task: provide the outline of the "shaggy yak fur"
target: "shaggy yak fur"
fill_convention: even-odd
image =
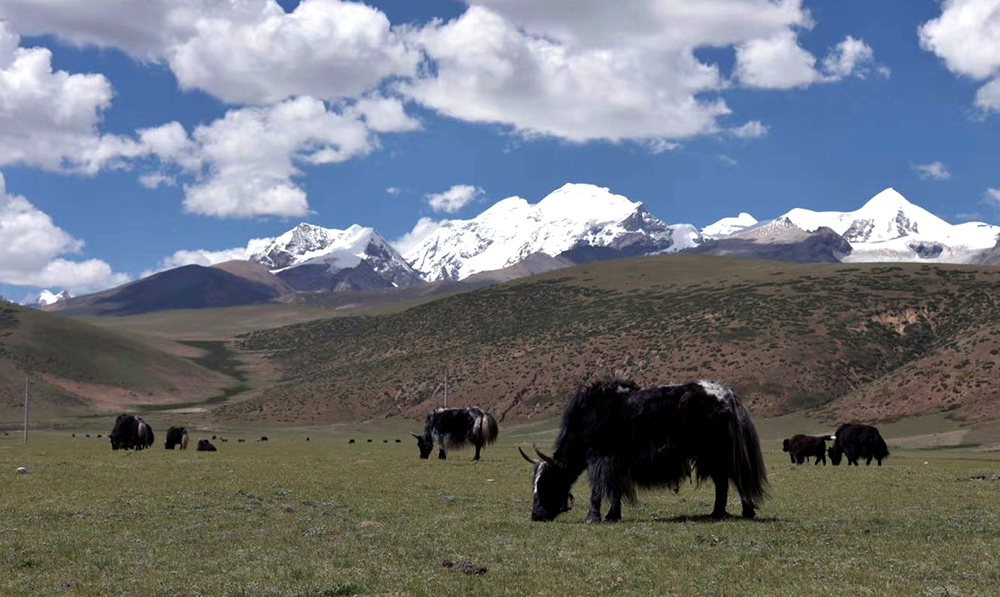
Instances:
[[[118,416],[109,437],[113,450],[126,449],[134,449],[139,450],[150,447],[154,441],[154,434],[151,426],[140,417],[133,415],[123,414]]]
[[[172,451],[176,445],[182,450],[187,449],[188,439],[188,435],[184,427],[170,427],[167,432],[165,444],[165,448]]]
[[[436,442],[439,448],[439,459],[446,459],[446,450],[463,448],[470,444],[476,448],[473,460],[480,460],[480,451],[484,446],[494,443],[498,436],[498,426],[496,420],[488,413],[476,407],[462,407],[452,408],[438,407],[428,415],[423,436],[412,434],[417,440],[420,458],[425,459],[429,457]]]
[[[536,448],[540,461],[521,453],[533,466],[534,497],[531,518],[536,521],[551,520],[572,507],[571,487],[584,470],[588,470],[592,493],[587,522],[599,522],[601,502],[606,499],[611,505],[604,520],[620,521],[622,497],[634,502],[637,488],[669,487],[678,490],[680,483],[695,472],[699,482],[710,478],[716,487],[712,518],[725,518],[729,482],[734,484],[741,498],[743,517],[752,518],[765,497],[767,480],[758,436],[749,413],[732,390],[720,384],[706,381],[641,389],[630,380],[605,380],[581,389],[567,404],[553,455],[548,457]]]
[[[796,434],[792,438],[783,440],[783,451],[789,453],[792,464],[803,464],[808,457],[816,457],[814,464],[819,464],[821,461],[826,466],[826,441],[832,437],[828,436],[809,436],[801,434]]]
[[[868,425],[856,424],[843,424],[838,428],[834,437],[834,444],[828,449],[832,465],[839,465],[843,455],[847,456],[848,464],[858,466],[859,459],[864,458],[868,466],[873,458],[877,460],[878,466],[882,466],[882,460],[889,456],[887,446],[876,427]]]

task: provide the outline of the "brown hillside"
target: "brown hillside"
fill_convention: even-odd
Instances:
[[[591,264],[452,296],[394,314],[330,319],[245,335],[238,340],[240,348],[266,356],[283,374],[280,382],[258,391],[251,399],[219,408],[219,417],[282,422],[313,422],[377,416],[419,416],[441,400],[443,368],[450,367],[453,404],[480,404],[504,419],[556,415],[571,390],[582,380],[613,371],[627,373],[645,384],[711,377],[733,384],[759,416],[822,408],[832,417],[884,418],[948,408],[953,416],[974,419],[997,416],[997,384],[988,361],[1000,347],[1000,337],[990,331],[1000,295],[1000,271],[994,268],[911,264],[897,265],[793,264],[699,256],[662,256]],[[935,384],[912,381],[915,370]]]

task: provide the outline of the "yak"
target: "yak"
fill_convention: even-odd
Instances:
[[[421,459],[427,459],[432,451],[436,442],[439,448],[438,459],[446,459],[446,450],[463,448],[470,444],[475,447],[474,461],[480,460],[480,451],[486,445],[494,443],[498,436],[498,425],[493,416],[478,407],[437,407],[427,417],[423,435],[411,434],[416,438]]]
[[[126,449],[142,450],[151,446],[154,440],[154,434],[151,426],[140,417],[135,415],[122,414],[117,417],[112,431],[109,435],[111,445],[113,450]]]
[[[198,441],[196,451],[217,451],[216,447],[212,444],[207,439],[203,439]]]
[[[833,437],[834,443],[829,449],[830,463],[836,466],[840,464],[842,456],[846,455],[848,464],[858,466],[858,460],[862,458],[866,459],[866,466],[870,465],[873,458],[877,460],[878,466],[882,466],[882,460],[889,456],[889,452],[886,444],[876,427],[862,424],[842,424],[837,430]]]
[[[184,427],[170,427],[167,432],[165,444],[165,449],[172,450],[177,446],[182,450],[186,450],[188,443],[188,433]]]
[[[789,453],[792,464],[803,464],[808,457],[816,457],[814,464],[818,464],[822,461],[823,465],[826,466],[826,441],[832,436],[809,436],[801,434],[796,434],[790,438],[783,440],[783,451]]]
[[[531,458],[518,448],[523,457],[533,465],[533,501],[531,520],[548,522],[572,507],[571,485],[587,469],[592,492],[587,522],[600,522],[602,499],[611,505],[604,519],[608,521],[620,521],[622,497],[634,502],[637,488],[669,487],[677,491],[681,482],[695,473],[699,482],[710,478],[715,484],[715,502],[711,517],[718,519],[725,518],[729,483],[734,483],[741,499],[743,517],[752,519],[766,496],[767,478],[758,435],[748,412],[735,392],[722,384],[706,381],[642,388],[630,380],[613,379],[599,381],[580,389],[566,406],[552,457],[535,448],[539,459]]]

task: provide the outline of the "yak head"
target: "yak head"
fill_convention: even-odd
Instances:
[[[433,439],[428,435],[421,436],[416,434],[411,434],[416,438],[421,459],[428,459],[433,447]]]
[[[783,442],[783,452],[789,452],[790,448],[789,441],[788,439],[784,439]]]
[[[552,521],[560,514],[572,509],[574,497],[570,492],[573,479],[563,466],[544,454],[536,446],[535,451],[540,459],[531,458],[519,448],[519,452],[527,461],[533,465],[533,505],[531,515],[532,521]]]
[[[843,451],[840,446],[836,441],[828,450],[829,457],[832,465],[836,466],[840,465],[843,453]]]

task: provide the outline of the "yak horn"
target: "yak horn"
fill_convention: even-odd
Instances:
[[[535,451],[541,459],[551,465],[555,465],[556,464],[552,457],[550,457],[544,454],[538,449],[536,445],[532,444]]]
[[[533,465],[537,464],[538,460],[529,457],[519,446],[518,449],[523,458]]]

